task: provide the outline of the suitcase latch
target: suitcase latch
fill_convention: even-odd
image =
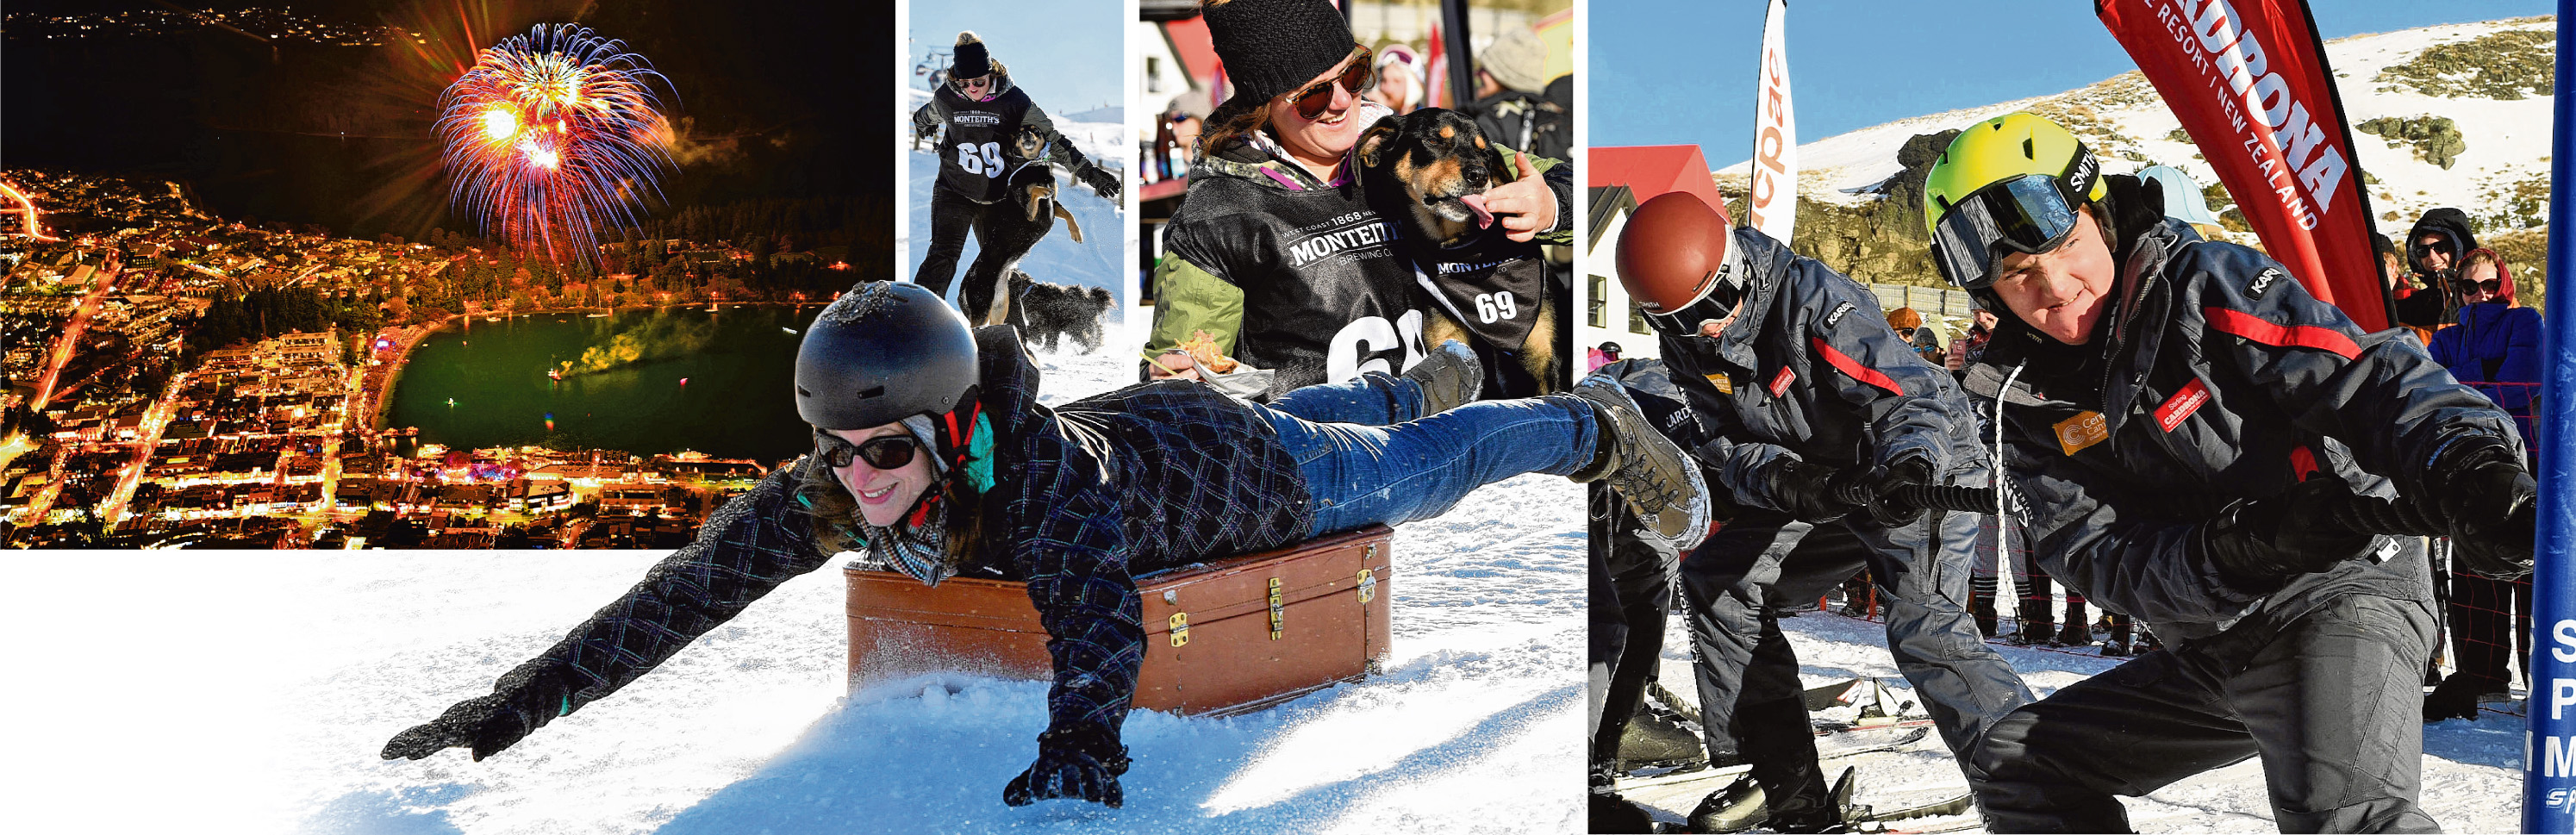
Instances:
[[[1172,614],[1168,620],[1170,645],[1175,648],[1187,645],[1189,628],[1185,612]]]
[[[1357,572],[1357,592],[1359,603],[1366,604],[1371,602],[1375,595],[1377,583],[1373,570],[1364,568]]]
[[[1271,577],[1268,583],[1268,609],[1270,629],[1270,639],[1276,641],[1281,639],[1284,628],[1284,600],[1282,578]]]

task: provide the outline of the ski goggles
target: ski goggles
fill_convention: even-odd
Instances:
[[[1699,336],[1706,324],[1725,321],[1733,316],[1745,295],[1746,283],[1733,274],[1736,258],[1731,254],[1704,282],[1709,289],[1701,298],[1670,313],[1663,312],[1644,306],[1640,308],[1647,323],[1660,334],[1677,337]]]
[[[1995,282],[1994,265],[2006,252],[2039,255],[2063,245],[2076,227],[2081,196],[2068,195],[2059,178],[2043,174],[2027,174],[1988,185],[1951,206],[1936,226],[1931,249],[1937,269],[1952,285],[1969,290],[1985,288]]]
[[[1339,86],[1355,97],[1372,86],[1375,78],[1372,50],[1365,46],[1358,46],[1354,51],[1347,67],[1339,76],[1314,84],[1288,95],[1300,117],[1311,120],[1320,117],[1329,107],[1333,99],[1333,87]]]
[[[818,431],[815,435],[817,453],[825,463],[835,469],[846,469],[856,461],[863,460],[876,470],[891,470],[910,464],[919,448],[919,443],[907,434],[879,436],[854,444],[837,435]]]

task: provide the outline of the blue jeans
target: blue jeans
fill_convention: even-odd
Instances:
[[[1442,515],[1477,487],[1528,472],[1568,475],[1594,460],[1598,436],[1590,404],[1568,395],[1471,403],[1419,420],[1422,398],[1416,382],[1372,372],[1355,381],[1298,388],[1263,409],[1281,443],[1298,460],[1314,509],[1313,537],[1380,523],[1393,525]]]

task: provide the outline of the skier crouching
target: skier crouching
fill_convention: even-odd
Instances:
[[[2162,217],[2160,194],[2128,176],[2103,177],[2093,153],[2060,125],[2020,112],[1967,127],[1928,171],[1925,201],[1934,259],[1945,278],[2003,314],[1987,352],[1970,368],[1966,386],[2000,410],[2007,470],[2032,504],[2027,529],[2043,569],[2096,604],[2150,622],[2174,644],[2067,687],[2000,720],[1971,758],[1970,780],[1993,832],[2131,831],[2120,800],[2259,754],[2278,827],[2284,832],[2435,831],[2438,824],[2416,805],[2421,753],[2420,680],[2435,629],[2422,539],[2373,536],[2337,520],[2355,493],[2401,496],[2408,525],[2439,528],[2484,569],[2529,571],[2534,490],[2509,416],[2480,394],[2457,383],[2400,331],[2365,335],[2341,311],[2314,298],[2276,262],[2247,247],[2205,240]]]
[[[643,581],[544,653],[501,676],[492,694],[468,699],[388,742],[382,756],[420,759],[446,747],[470,747],[478,760],[636,679],[776,586],[847,549],[931,585],[961,575],[1024,580],[1048,635],[1054,671],[1036,762],[1004,789],[1007,804],[1073,797],[1118,807],[1128,758],[1119,737],[1142,661],[1143,632],[1134,575],[1285,545],[1325,534],[1439,516],[1478,486],[1530,471],[1610,483],[1662,534],[1689,543],[1707,529],[1707,503],[1697,475],[1615,387],[1583,386],[1571,395],[1471,403],[1481,372],[1456,342],[1400,379],[1377,373],[1352,382],[1302,389],[1265,408],[1185,380],[1142,384],[1051,408],[1038,404],[1038,373],[1009,326],[970,329],[957,313],[919,285],[872,282],[835,301],[806,333],[797,359],[796,396],[800,416],[814,425],[817,448],[713,513],[694,541],[654,567]]]

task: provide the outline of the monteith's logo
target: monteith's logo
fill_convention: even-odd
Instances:
[[[1364,248],[1381,247],[1396,236],[1396,227],[1391,223],[1372,220],[1314,235],[1290,244],[1286,248],[1292,260],[1292,266],[1300,268],[1347,251]]]
[[[960,126],[991,127],[1001,125],[1002,117],[997,113],[985,111],[968,110],[951,112],[949,119],[952,123]]]

